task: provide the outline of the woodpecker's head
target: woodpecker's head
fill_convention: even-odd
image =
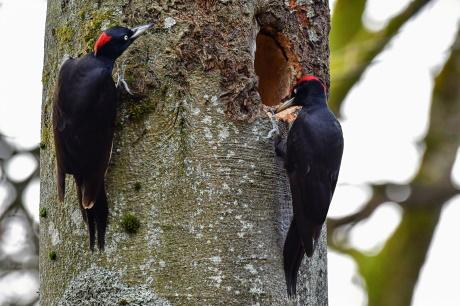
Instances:
[[[309,99],[306,98],[309,96],[325,96],[326,92],[326,88],[324,84],[320,79],[315,76],[309,75],[299,78],[296,84],[293,88],[290,95],[286,101],[277,108],[276,113],[280,112],[288,108],[295,106],[305,106]]]
[[[111,28],[101,33],[94,46],[94,56],[99,57],[99,56],[109,58],[115,60],[129,47],[131,43],[147,30],[151,28],[154,24],[147,24],[141,26],[130,29],[128,28],[117,26]]]

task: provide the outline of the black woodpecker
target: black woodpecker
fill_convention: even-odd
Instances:
[[[279,135],[275,140],[275,149],[277,154],[285,159],[285,165],[288,175],[292,197],[293,217],[284,245],[283,254],[284,267],[288,296],[296,295],[297,274],[304,255],[311,257],[316,246],[336,185],[342,158],[344,141],[341,127],[334,115],[327,107],[325,87],[321,80],[313,76],[305,76],[299,80],[293,89],[290,99],[278,107],[277,113],[293,106],[302,106],[288,133],[287,140],[283,141]]]
[[[65,187],[65,175],[70,173],[74,177],[80,207],[89,232],[89,246],[93,251],[97,231],[97,242],[99,249],[103,250],[108,217],[108,207],[104,183],[104,179],[108,166],[111,154],[117,103],[117,94],[115,84],[112,78],[112,72],[115,61],[140,35],[154,25],[148,24],[131,29],[118,26],[109,29],[101,33],[95,44],[93,52],[76,59],[71,58],[64,62],[60,70],[59,76],[54,95],[53,114],[53,127],[57,165],[56,177],[58,194],[60,201],[64,201]]]

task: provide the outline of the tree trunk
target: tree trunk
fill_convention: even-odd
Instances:
[[[46,218],[42,218],[40,237],[40,265],[41,305],[197,305],[284,305],[295,301],[288,302],[282,264],[282,247],[291,215],[289,190],[282,162],[275,157],[272,140],[265,137],[272,128],[262,103],[273,105],[288,92],[293,81],[304,72],[313,73],[328,81],[328,54],[329,11],[327,1],[239,1],[235,0],[167,1],[128,0],[124,1],[65,1],[49,0],[45,44],[46,52],[43,77],[44,97],[42,109],[41,208],[47,211]],[[77,56],[90,50],[100,31],[115,24],[138,25],[155,21],[156,29],[138,40],[117,62],[126,64],[126,79],[135,95],[121,94],[112,158],[106,179],[110,213],[105,252],[89,252],[87,232],[78,207],[73,180],[68,176],[65,203],[58,203],[54,176],[55,160],[50,119],[53,91],[60,63],[65,55]],[[299,279],[297,302],[303,305],[327,305],[327,283],[325,231],[313,258],[304,262]],[[133,235],[124,232],[123,219],[129,213],[140,221],[139,231]]]

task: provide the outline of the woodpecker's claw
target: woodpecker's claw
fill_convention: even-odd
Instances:
[[[124,80],[125,68],[125,61],[123,61],[119,68],[117,63],[117,79],[116,86],[117,88],[120,86],[120,82],[122,84],[124,88],[130,95],[134,95],[130,89],[125,79]]]
[[[131,91],[126,81],[122,78],[121,80],[120,78],[120,81],[123,85],[125,89],[130,95],[134,95]]]
[[[266,137],[263,138],[268,139],[272,137],[275,132],[278,136],[279,135],[279,131],[275,115],[275,111],[273,110],[271,110],[271,115],[268,115],[272,124],[272,130],[270,130]]]

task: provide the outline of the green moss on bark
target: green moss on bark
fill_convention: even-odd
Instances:
[[[116,25],[119,24],[118,18],[114,15],[112,11],[106,11],[102,10],[96,11],[89,13],[83,10],[78,13],[78,16],[85,16],[89,15],[88,20],[83,21],[82,33],[81,35],[83,42],[83,47],[86,52],[91,52],[95,43],[101,32],[101,31]]]
[[[138,231],[140,227],[140,222],[138,218],[132,214],[131,213],[127,213],[122,217],[121,224],[125,232],[126,232],[129,234],[136,234]]]
[[[45,207],[41,207],[39,211],[39,214],[41,218],[46,218],[47,216],[47,209]]]
[[[48,254],[49,259],[52,261],[56,261],[57,259],[57,253],[54,251],[50,251]]]
[[[62,46],[71,42],[75,34],[73,29],[70,27],[66,25],[65,26],[59,27],[55,29],[55,36],[57,41],[60,46]]]

